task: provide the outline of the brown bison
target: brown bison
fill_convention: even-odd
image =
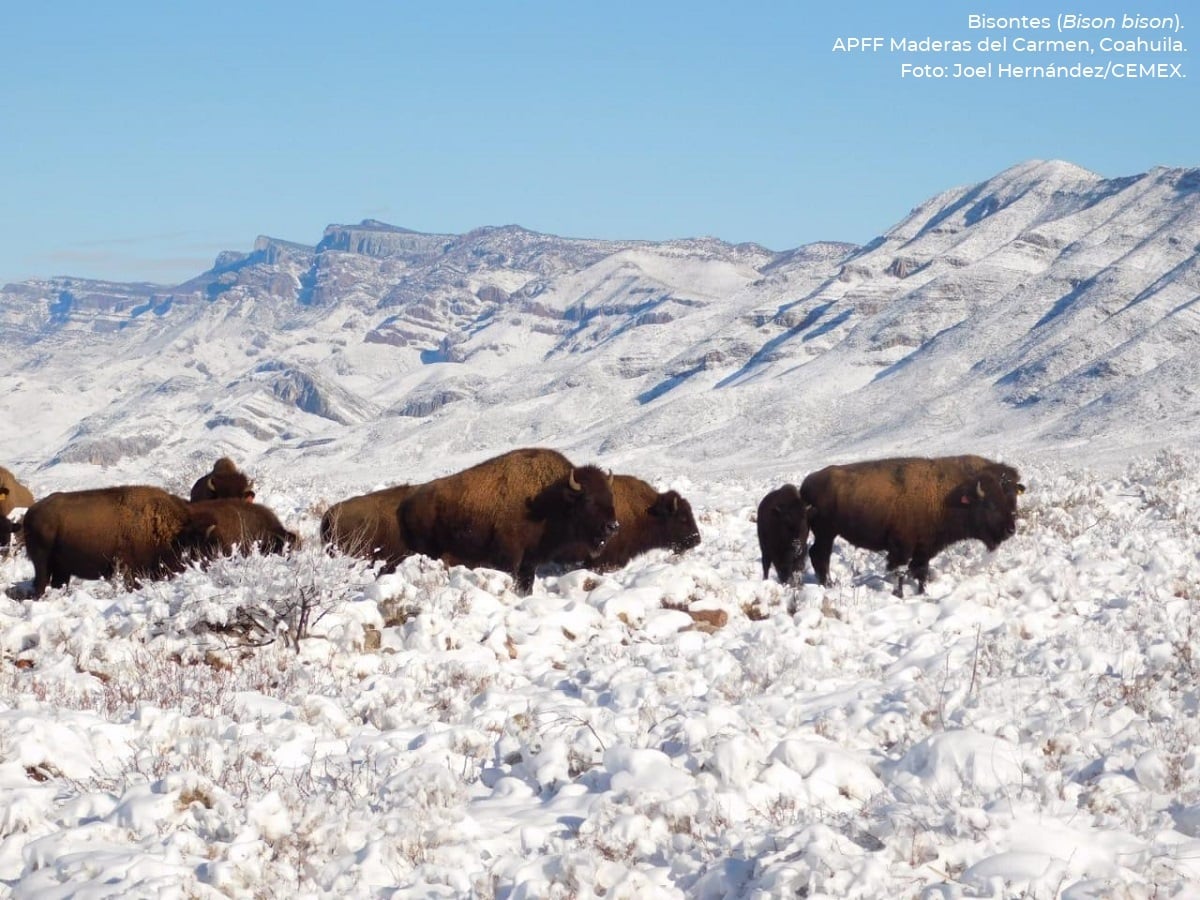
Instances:
[[[790,583],[803,577],[806,561],[809,529],[806,505],[795,484],[787,484],[765,494],[758,507],[756,521],[764,580],[768,579],[772,564],[781,583]]]
[[[32,505],[22,520],[27,554],[34,566],[33,597],[41,597],[47,586],[64,587],[71,576],[88,579],[108,578],[120,571],[130,587],[140,578],[164,577],[182,570],[189,556],[200,548],[200,535],[190,527],[194,514],[191,504],[158,488],[146,486],[121,486],[98,489],[53,493]]]
[[[255,497],[255,492],[248,477],[238,469],[235,463],[227,457],[222,457],[215,462],[212,471],[200,477],[192,487],[190,498],[193,502],[206,500],[227,498],[240,499],[251,503]]]
[[[399,485],[346,499],[333,505],[321,516],[320,531],[323,543],[337,548],[344,553],[372,561],[382,560],[386,563],[384,571],[392,571],[410,552],[401,538],[398,519],[398,506],[415,488],[411,485]]]
[[[586,546],[567,547],[556,556],[565,563],[583,565],[597,572],[611,571],[622,568],[638,555],[660,548],[682,553],[697,546],[701,539],[691,506],[677,491],[672,490],[662,493],[646,482],[633,476],[617,474],[612,479],[612,490],[619,530],[598,555],[589,558]]]
[[[582,544],[590,558],[600,553],[618,529],[610,475],[591,465],[577,468],[560,452],[539,448],[517,449],[462,471],[415,487],[399,506],[398,515],[402,542],[414,552],[464,565],[491,567],[512,573],[518,593],[530,592],[536,567],[558,557],[565,547]]]
[[[1015,469],[974,455],[942,458],[897,458],[829,466],[807,476],[800,487],[813,537],[810,554],[818,582],[826,585],[833,540],[840,535],[857,547],[886,553],[889,572],[907,562],[909,575],[917,582],[918,592],[923,594],[931,559],[944,548],[961,540],[978,539],[991,551],[1015,532],[1017,495],[1025,490]],[[903,595],[903,575],[897,574],[896,596]]]
[[[205,556],[231,555],[237,547],[243,555],[249,555],[256,547],[264,554],[283,554],[286,550],[299,548],[300,538],[296,533],[285,529],[273,511],[264,505],[231,498],[191,502],[191,520],[187,526],[189,543],[200,548]]]
[[[0,466],[0,517],[7,518],[14,509],[31,507],[35,501],[31,492],[7,468]]]

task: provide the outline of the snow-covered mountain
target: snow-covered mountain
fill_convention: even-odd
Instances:
[[[1200,170],[1158,169],[1132,178],[1106,179],[1064,162],[1029,162],[930,199],[865,247],[823,242],[784,252],[705,239],[648,243],[558,238],[510,226],[454,235],[423,234],[373,221],[329,228],[313,247],[260,236],[250,253],[222,252],[212,269],[181,285],[119,284],[62,278],[8,285],[0,293],[0,328],[6,348],[0,415],[23,426],[0,435],[0,458],[25,470],[74,462],[140,470],[148,456],[205,461],[221,454],[319,472],[331,455],[401,479],[426,477],[520,444],[549,444],[583,458],[650,472],[788,466],[878,452],[971,449],[1015,457],[1086,443],[1091,457],[1123,456],[1132,445],[1169,444],[1200,432],[1200,406],[1191,351],[1200,336]]]
[[[375,222],[331,227],[314,247],[261,237],[250,254],[222,253],[211,270],[177,287],[54,279],[4,288],[0,459],[37,493],[134,481],[184,492],[217,455],[230,454],[255,477],[260,498],[306,539],[297,553],[229,558],[127,591],[122,581],[79,581],[29,600],[33,566],[23,552],[0,554],[0,892],[13,897],[558,898],[970,897],[1194,898],[1200,879],[1200,494],[1196,376],[1200,170],[1166,170],[1110,181],[1063,163],[1029,163],[931,199],[866,247],[821,243],[781,253],[707,240],[643,243],[560,239],[511,227],[429,236]],[[322,548],[317,523],[328,503],[387,483],[432,476],[519,444],[539,443],[681,490],[695,508],[702,544],[682,556],[654,550],[615,572],[542,573],[529,596],[515,596],[509,575],[409,557],[390,575]],[[1017,533],[992,553],[965,541],[936,556],[929,593],[895,598],[880,555],[836,542],[829,586],[762,579],[754,512],[764,492],[820,464],[891,451],[988,453],[1019,466],[1024,483]]]

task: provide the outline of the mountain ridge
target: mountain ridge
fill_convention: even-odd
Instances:
[[[838,456],[978,447],[997,453],[1036,453],[1083,440],[1101,457],[1135,444],[1165,443],[1200,432],[1200,398],[1188,381],[1186,347],[1200,337],[1200,170],[1164,168],[1111,180],[1063,161],[1032,161],[1012,166],[981,183],[943,190],[864,246],[825,241],[783,251],[701,237],[658,242],[557,238],[512,225],[479,228],[461,235],[425,234],[374,220],[328,227],[313,246],[259,235],[249,253],[225,251],[205,273],[168,288],[60,278],[29,281],[0,288],[0,332],[15,356],[2,364],[13,389],[0,401],[0,414],[31,427],[0,438],[4,459],[59,466],[73,462],[114,467],[163,451],[198,459],[225,452],[304,466],[305,449],[337,447],[355,464],[379,467],[390,449],[414,460],[413,477],[518,444],[541,443],[648,469],[718,467],[749,451],[778,468]]]

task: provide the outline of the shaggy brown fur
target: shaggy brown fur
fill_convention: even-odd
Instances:
[[[604,572],[622,568],[638,555],[660,548],[682,553],[700,544],[700,535],[690,504],[675,490],[660,493],[645,481],[630,475],[614,475],[612,489],[619,530],[607,543],[598,555],[589,560],[586,546],[574,545],[558,555],[559,559],[569,564],[584,566],[594,571]]]
[[[7,517],[14,509],[31,507],[35,501],[31,492],[7,468],[0,466],[0,517]]]
[[[64,587],[72,576],[88,579],[107,578],[121,571],[130,586],[140,577],[157,578],[181,571],[191,551],[197,549],[185,532],[192,515],[189,503],[153,486],[122,486],[99,489],[53,493],[29,507],[23,522],[26,551],[34,567],[33,597],[41,597],[47,586]]]
[[[206,500],[228,498],[241,499],[251,503],[255,497],[255,492],[248,477],[238,469],[235,463],[227,457],[222,457],[216,461],[211,472],[200,477],[192,487],[190,498],[193,502]]]
[[[281,554],[290,549],[299,549],[300,539],[296,533],[285,529],[274,512],[264,505],[230,498],[203,501],[196,501],[191,504],[192,520],[187,527],[188,538],[191,543],[201,546],[205,555],[231,555],[236,549],[248,556],[257,547],[261,553]]]
[[[401,537],[398,519],[398,506],[415,488],[411,485],[399,485],[346,499],[331,506],[322,517],[320,525],[322,541],[346,554],[372,561],[383,560],[386,564],[384,571],[393,570],[410,552]]]
[[[594,466],[576,468],[563,454],[544,448],[526,448],[506,453],[465,470],[415,487],[399,506],[400,537],[412,551],[434,558],[447,558],[464,565],[497,568],[514,574],[516,591],[527,594],[532,587],[536,565],[554,559],[566,545],[582,544],[593,557],[619,529],[609,476]]]
[[[819,583],[826,584],[833,541],[839,535],[857,547],[886,553],[889,571],[907,562],[910,576],[917,581],[919,593],[924,591],[929,561],[946,546],[962,540],[980,539],[991,551],[1015,532],[1016,497],[1022,490],[1015,469],[976,456],[939,458],[895,458],[826,467],[805,477],[799,492],[808,507],[809,521],[814,539],[810,554]],[[896,594],[902,596],[903,576],[897,576]]]
[[[775,567],[780,583],[791,583],[803,577],[807,553],[806,543],[809,533],[806,506],[795,484],[787,484],[766,494],[758,505],[756,526],[759,541],[764,580],[768,579],[771,566]]]

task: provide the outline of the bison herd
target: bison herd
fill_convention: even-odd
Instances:
[[[267,552],[280,552],[299,543],[298,535],[285,529],[271,509],[256,503],[247,477],[226,457],[216,462],[213,471],[196,482],[190,503],[157,487],[135,485],[53,493],[38,501],[30,501],[21,525],[27,553],[34,567],[33,597],[40,597],[48,586],[64,587],[72,576],[88,579],[121,576],[130,587],[141,578],[163,577],[181,571],[192,558],[206,558],[240,549],[247,554],[256,546]],[[4,482],[16,480],[3,468]]]
[[[620,568],[636,556],[659,547],[682,553],[701,542],[690,504],[675,491],[660,492],[635,476],[612,474],[593,465],[577,466],[554,449],[516,449],[453,474],[419,484],[401,485],[346,499],[329,507],[320,521],[321,541],[330,550],[382,563],[382,571],[391,571],[405,558],[415,553],[453,565],[495,568],[512,574],[517,592],[530,592],[538,566],[551,564],[605,571]],[[818,583],[827,585],[833,541],[839,536],[855,546],[885,553],[889,572],[904,564],[919,593],[924,591],[931,559],[950,544],[974,538],[992,550],[1016,531],[1017,496],[1025,490],[1014,468],[976,455],[938,458],[897,458],[828,466],[808,475],[798,488],[790,483],[769,492],[757,507],[757,527],[764,579],[773,566],[780,581],[791,584],[802,578],[809,558]],[[297,534],[284,528],[272,510],[256,502],[251,480],[226,457],[195,482],[188,502],[154,486],[123,486],[53,493],[38,501],[6,468],[0,468],[0,545],[19,529],[34,568],[33,597],[70,579],[123,577],[127,585],[180,572],[192,561],[238,552],[282,553],[300,545]],[[12,525],[10,512],[27,507],[21,526]],[[902,597],[904,575],[898,573],[895,593]]]

